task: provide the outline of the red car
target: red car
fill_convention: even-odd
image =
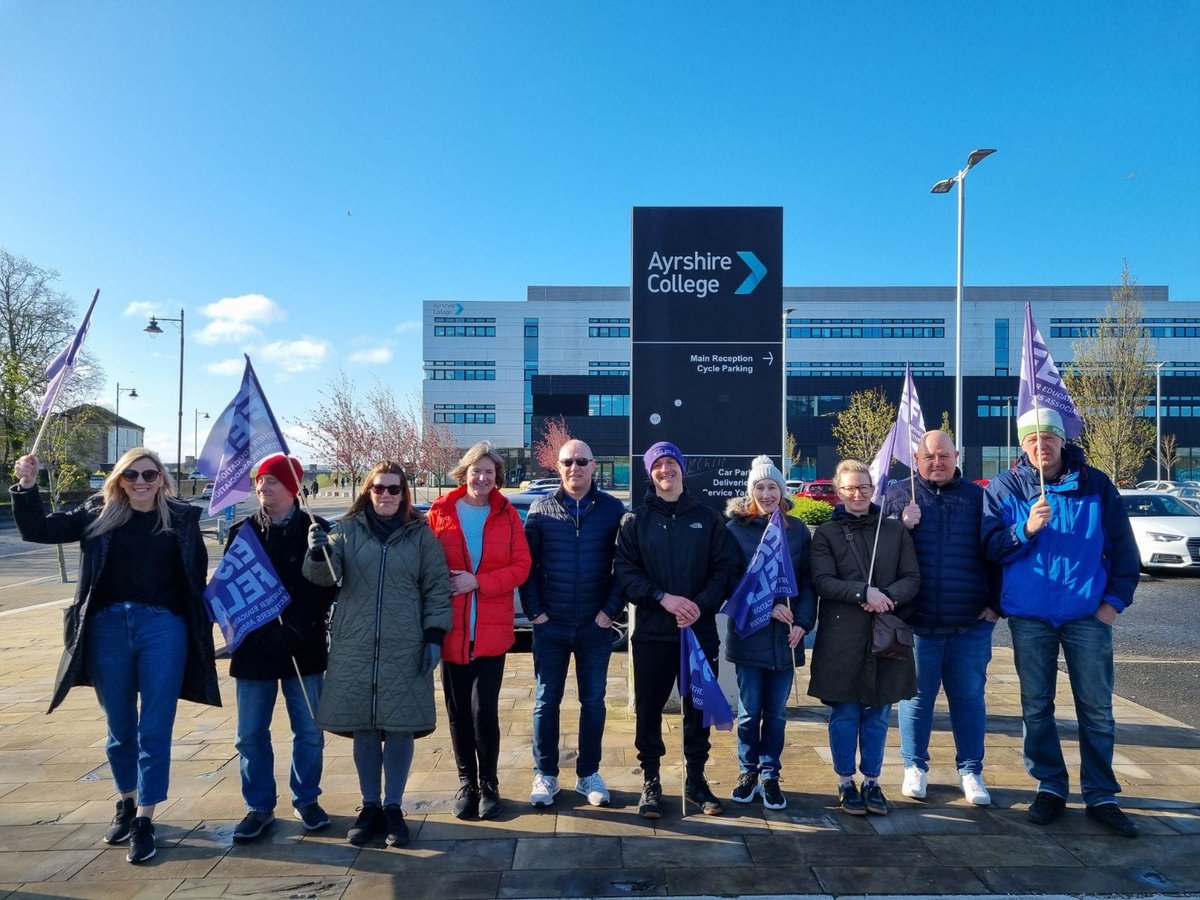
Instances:
[[[822,479],[807,482],[801,491],[794,496],[822,501],[832,506],[836,506],[840,502],[832,480]]]

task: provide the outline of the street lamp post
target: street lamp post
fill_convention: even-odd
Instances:
[[[794,312],[796,308],[785,308],[782,315],[781,361],[782,381],[782,411],[781,415],[782,427],[782,436],[781,461],[785,480],[790,476],[791,461],[788,457],[787,449],[788,437],[787,412],[787,388],[786,347],[787,335],[786,322],[788,315]]]
[[[1161,422],[1161,370],[1166,361],[1161,361],[1154,364],[1156,371],[1156,480],[1162,480],[1162,445]]]
[[[176,482],[178,486],[182,479],[182,432],[183,410],[184,360],[185,334],[185,318],[184,309],[180,308],[180,318],[151,317],[149,325],[143,330],[152,335],[157,335],[163,333],[158,323],[161,321],[174,323],[178,324],[180,335],[180,362],[177,437],[177,451]]]
[[[962,350],[963,263],[964,247],[964,199],[965,179],[968,172],[983,159],[995,152],[995,149],[977,149],[970,153],[965,167],[954,176],[937,182],[931,189],[931,193],[943,194],[949,192],[956,183],[958,187],[957,261],[955,321],[955,405],[954,426],[957,450],[961,456],[964,447]]]
[[[114,414],[114,452],[113,461],[114,467],[120,457],[119,440],[120,422],[119,409],[120,399],[123,392],[127,394],[132,400],[138,397],[136,388],[122,388],[118,381],[116,388],[116,398]]]
[[[194,463],[198,460],[198,423],[201,412],[196,408],[194,415],[194,451],[193,455]],[[210,419],[210,415],[206,410],[202,415],[205,420]]]

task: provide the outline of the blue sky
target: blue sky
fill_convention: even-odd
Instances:
[[[63,274],[58,286],[82,305],[102,288],[89,346],[106,369],[110,405],[116,381],[139,390],[121,411],[147,428],[147,443],[174,459],[178,364],[178,334],[143,335],[147,311],[188,318],[183,452],[191,453],[193,409],[218,413],[236,388],[242,352],[250,352],[277,415],[288,425],[301,419],[340,367],[367,386],[375,375],[403,395],[421,386],[421,299],[524,299],[526,284],[628,284],[630,209],[636,205],[783,205],[786,285],[953,284],[956,196],[930,196],[931,184],[955,173],[976,146],[1000,149],[967,179],[966,284],[1112,284],[1126,259],[1141,284],[1169,284],[1173,299],[1200,300],[1200,2],[935,3],[566,3],[0,2],[0,102],[6,134],[0,142],[0,246]]]

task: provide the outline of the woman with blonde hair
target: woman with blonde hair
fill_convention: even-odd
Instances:
[[[498,705],[506,651],[514,644],[514,590],[528,578],[531,556],[520,516],[498,487],[504,483],[504,461],[485,440],[471,447],[450,474],[461,486],[433,503],[428,519],[446,554],[452,590],[453,617],[451,628],[444,641],[442,675],[448,718],[460,782],[453,812],[460,818],[492,818],[499,814],[501,803],[497,773],[500,736]]]
[[[24,455],[14,465],[18,483],[11,488],[14,516],[23,540],[49,544],[81,542],[81,562],[75,598],[64,614],[64,646],[49,709],[57,708],[72,686],[92,684],[108,722],[106,750],[117,792],[116,814],[103,840],[111,844],[130,840],[127,862],[142,863],[156,854],[152,819],[156,805],[167,799],[173,724],[179,699],[220,706],[211,624],[202,600],[207,573],[207,553],[199,527],[200,509],[174,498],[174,484],[158,456],[147,448],[133,448],[123,455],[105,481],[101,494],[69,512],[46,513],[36,483],[38,458]]]

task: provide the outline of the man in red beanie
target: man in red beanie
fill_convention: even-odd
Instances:
[[[281,616],[252,631],[232,654],[230,671],[236,682],[238,716],[236,746],[239,753],[243,797],[249,811],[233,832],[235,841],[248,842],[259,838],[273,822],[277,797],[270,727],[278,690],[282,687],[293,735],[290,787],[295,814],[310,832],[329,826],[329,818],[318,803],[323,762],[323,735],[313,718],[322,688],[327,659],[325,624],[336,589],[317,586],[302,576],[301,569],[306,552],[310,516],[301,511],[296,498],[303,483],[303,470],[298,460],[278,452],[259,461],[254,481],[261,509],[238,523],[230,530],[229,543],[243,526],[253,529],[292,600]],[[312,517],[326,531],[330,524],[318,517]]]

